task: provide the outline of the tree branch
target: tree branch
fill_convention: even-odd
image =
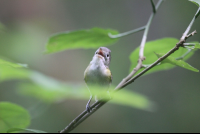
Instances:
[[[149,28],[154,16],[155,16],[155,13],[152,13],[146,26],[141,27],[131,31],[123,33],[116,35],[109,34],[110,37],[113,38],[117,38],[134,33],[145,29],[143,36],[143,37],[140,47],[141,45],[139,57],[138,64],[128,76],[120,82],[116,88],[117,90],[118,88],[118,87],[127,81],[141,68],[142,68],[142,62],[145,58],[144,59],[143,53],[146,41]],[[93,114],[96,110],[97,109],[98,109],[105,104],[108,100],[106,101],[99,101],[95,103],[91,106],[92,111],[89,113],[85,110],[69,124],[64,130],[60,131],[60,133],[66,133],[71,131],[72,130],[88,117]],[[156,11],[160,5],[163,1],[164,0],[159,0],[159,1],[156,6]]]
[[[143,67],[142,64],[143,60],[145,60],[144,54],[144,50],[147,38],[147,37],[149,30],[150,26],[154,16],[155,16],[155,13],[152,13],[146,26],[146,28],[143,35],[142,41],[140,45],[139,57],[137,66],[133,69],[131,73],[125,78],[123,79],[117,87],[117,88],[121,86],[122,85],[135,75],[138,70]],[[164,0],[159,0],[156,6],[156,10],[157,10],[163,1]]]
[[[129,80],[124,83],[120,83],[115,89],[114,92],[116,92],[128,85],[132,83],[135,80],[141,76],[149,70],[158,64],[170,55],[179,49],[179,47],[183,46],[183,45],[187,39],[197,33],[195,31],[188,35],[189,32],[195,20],[197,15],[196,14],[199,13],[200,7],[197,12],[192,20],[190,24],[184,33],[180,40],[173,49],[171,49],[168,53],[161,57],[155,62],[151,65],[135,76],[133,77]],[[108,102],[110,100],[105,100],[107,101],[98,101],[94,103],[91,107],[92,111],[89,113],[85,110],[77,117],[64,129],[59,132],[62,133],[66,133],[71,131],[75,128],[86,119],[102,106]],[[162,0],[158,1],[160,2],[161,1],[162,3]]]

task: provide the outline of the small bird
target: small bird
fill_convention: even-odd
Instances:
[[[105,47],[100,47],[95,53],[92,60],[86,69],[84,73],[84,79],[88,87],[88,89],[90,93],[90,98],[86,106],[86,109],[88,113],[91,112],[90,103],[93,97],[94,94],[95,96],[95,100],[98,101],[99,99],[103,99],[101,97],[102,94],[95,94],[95,92],[93,88],[92,90],[92,86],[100,86],[103,93],[107,93],[108,91],[108,89],[112,81],[112,75],[110,70],[109,67],[111,59],[111,50]]]

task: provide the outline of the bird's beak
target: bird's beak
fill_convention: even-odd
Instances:
[[[103,52],[101,48],[99,48],[99,50],[97,54],[102,55],[100,56],[104,57]]]

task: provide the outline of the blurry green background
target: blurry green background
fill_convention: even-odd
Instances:
[[[152,11],[150,0],[0,0],[0,22],[5,25],[4,32],[0,32],[0,34],[6,34],[6,38],[1,38],[0,51],[1,56],[8,58],[17,63],[24,63],[28,64],[30,69],[36,70],[60,80],[68,82],[83,82],[83,73],[93,56],[95,49],[85,49],[71,50],[49,55],[44,55],[45,45],[49,37],[53,34],[65,31],[83,29],[88,29],[93,27],[110,28],[123,32],[140,27],[146,24]],[[104,106],[80,125],[72,132],[200,132],[200,82],[200,74],[178,67],[174,69],[155,73],[140,78],[126,88],[145,95],[157,104],[157,109],[153,112],[144,111],[124,106],[111,104],[109,103]],[[16,87],[18,81],[14,80],[0,83],[0,101],[9,101],[20,105],[31,111],[33,117],[32,122],[29,128],[38,129],[49,132],[56,132],[62,129],[67,125],[79,114],[85,109],[86,100],[69,100],[48,106],[44,104],[40,105],[40,108],[33,110],[35,105],[40,102],[36,99],[23,96],[18,94]],[[151,25],[148,40],[149,41],[166,37],[173,37],[179,39],[189,24],[197,9],[196,5],[186,0],[166,0],[159,9]],[[128,74],[130,65],[129,56],[134,49],[140,45],[142,36],[142,32],[122,38],[117,44],[109,46],[112,52],[112,59],[110,68],[113,75],[113,84],[116,85]],[[187,61],[190,64],[200,70],[200,64],[199,60],[200,54],[198,50],[193,57]],[[200,32],[200,21],[199,17],[191,29]],[[188,40],[190,41],[200,41],[200,33]]]

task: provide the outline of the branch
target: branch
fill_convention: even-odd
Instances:
[[[146,26],[146,28],[143,35],[142,42],[141,41],[139,56],[138,63],[137,65],[127,77],[123,79],[117,87],[117,88],[124,84],[126,82],[134,76],[140,68],[144,67],[143,66],[142,63],[144,59],[145,61],[144,52],[145,45],[147,38],[147,37],[149,30],[150,26],[154,16],[155,16],[155,13],[152,13]],[[159,6],[160,6],[163,1],[164,0],[159,0],[156,6],[156,10],[157,10]]]
[[[192,20],[192,21],[184,33],[180,40],[173,49],[171,49],[168,53],[161,57],[155,62],[151,65],[135,76],[126,82],[124,83],[119,84],[115,89],[114,92],[116,92],[128,85],[132,83],[135,80],[141,76],[149,70],[158,64],[165,59],[170,55],[179,49],[179,47],[183,46],[183,45],[187,39],[197,33],[195,31],[188,35],[189,32],[193,24],[195,19],[197,18],[195,14],[195,16]],[[85,110],[77,117],[64,129],[59,132],[62,133],[67,133],[71,131],[75,128],[86,119],[102,106],[108,102],[110,100],[105,100],[107,101],[98,101],[96,102],[91,106],[92,110],[90,113],[86,113],[88,112]],[[200,8],[199,8],[197,13],[199,12]],[[158,1],[160,2],[161,1],[162,3],[162,0]]]
[[[193,32],[189,34],[188,34],[193,24],[196,19],[196,14],[199,12],[200,8],[199,6],[199,10],[198,8],[197,12],[193,18],[191,22],[186,30],[180,40],[173,49],[171,49],[168,53],[161,57],[155,62],[144,70],[138,74],[122,85],[121,86],[120,88],[122,88],[132,83],[133,81],[134,83],[134,80],[138,78],[148,71],[149,70],[158,64],[165,59],[170,55],[179,49],[179,47],[182,47],[188,38],[194,35],[195,34],[197,34],[196,30]]]
[[[154,16],[155,16],[155,13],[152,13],[146,26],[141,27],[137,29],[127,32],[116,35],[113,35],[109,33],[109,36],[112,38],[117,38],[134,33],[145,29],[143,36],[143,37],[140,47],[141,45],[140,50],[138,64],[128,76],[119,83],[117,87],[116,87],[114,92],[124,83],[128,80],[141,68],[142,68],[142,61],[146,58],[143,55],[143,53],[146,41],[149,28]],[[98,101],[91,106],[92,111],[89,113],[85,110],[69,124],[64,130],[60,131],[60,133],[66,133],[71,131],[75,128],[86,119],[91,115],[98,109],[110,100],[105,100],[107,101]],[[156,11],[160,5],[163,1],[164,0],[159,0],[159,1],[156,6]]]

